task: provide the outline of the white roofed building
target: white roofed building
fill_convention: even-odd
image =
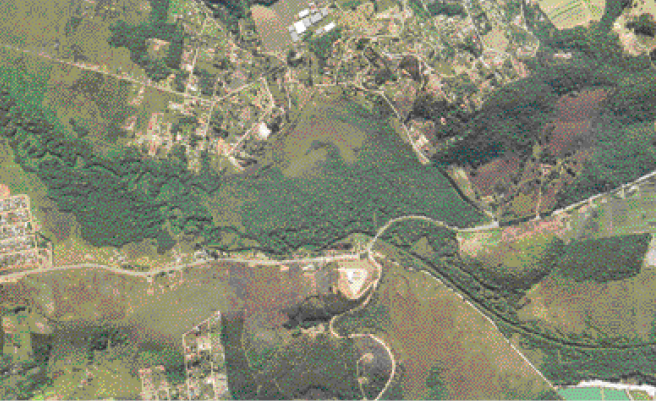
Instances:
[[[268,127],[266,123],[260,123],[259,127],[258,128],[258,135],[262,140],[266,140],[271,133],[271,131]]]
[[[294,26],[298,34],[303,34],[301,33],[305,32],[306,28],[305,23],[304,25],[303,21],[298,21],[294,23]]]

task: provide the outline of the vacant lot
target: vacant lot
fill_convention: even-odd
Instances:
[[[273,7],[266,7],[257,5],[252,7],[252,17],[256,25],[258,33],[262,39],[265,49],[272,52],[283,52],[285,48],[293,43],[287,27],[291,24],[284,24],[283,19],[276,12]]]

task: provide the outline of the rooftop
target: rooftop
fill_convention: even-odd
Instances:
[[[298,21],[294,23],[294,26],[296,30],[299,34],[304,32],[306,29],[306,27],[303,21]]]

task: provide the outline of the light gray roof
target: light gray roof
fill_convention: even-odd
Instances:
[[[297,33],[295,32],[291,32],[290,35],[293,42],[297,42],[300,39]]]
[[[302,21],[307,29],[309,27],[312,25],[311,19],[310,21],[310,17],[307,17],[302,20]]]
[[[322,19],[322,15],[321,14],[315,13],[316,14],[312,14],[310,18],[312,23],[316,23],[320,21]]]

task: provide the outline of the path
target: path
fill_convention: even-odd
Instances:
[[[260,265],[277,265],[291,263],[326,263],[339,260],[355,259],[360,258],[361,254],[346,254],[329,257],[322,257],[295,259],[279,260],[246,259],[244,258],[221,258],[198,261],[192,263],[177,265],[154,271],[140,272],[136,272],[115,267],[103,265],[88,263],[73,265],[60,266],[47,269],[40,269],[16,273],[0,276],[0,283],[12,281],[19,279],[25,276],[56,271],[60,271],[72,269],[91,268],[103,269],[115,273],[135,277],[152,278],[158,274],[184,270],[189,267],[216,262],[225,262],[244,263]]]

